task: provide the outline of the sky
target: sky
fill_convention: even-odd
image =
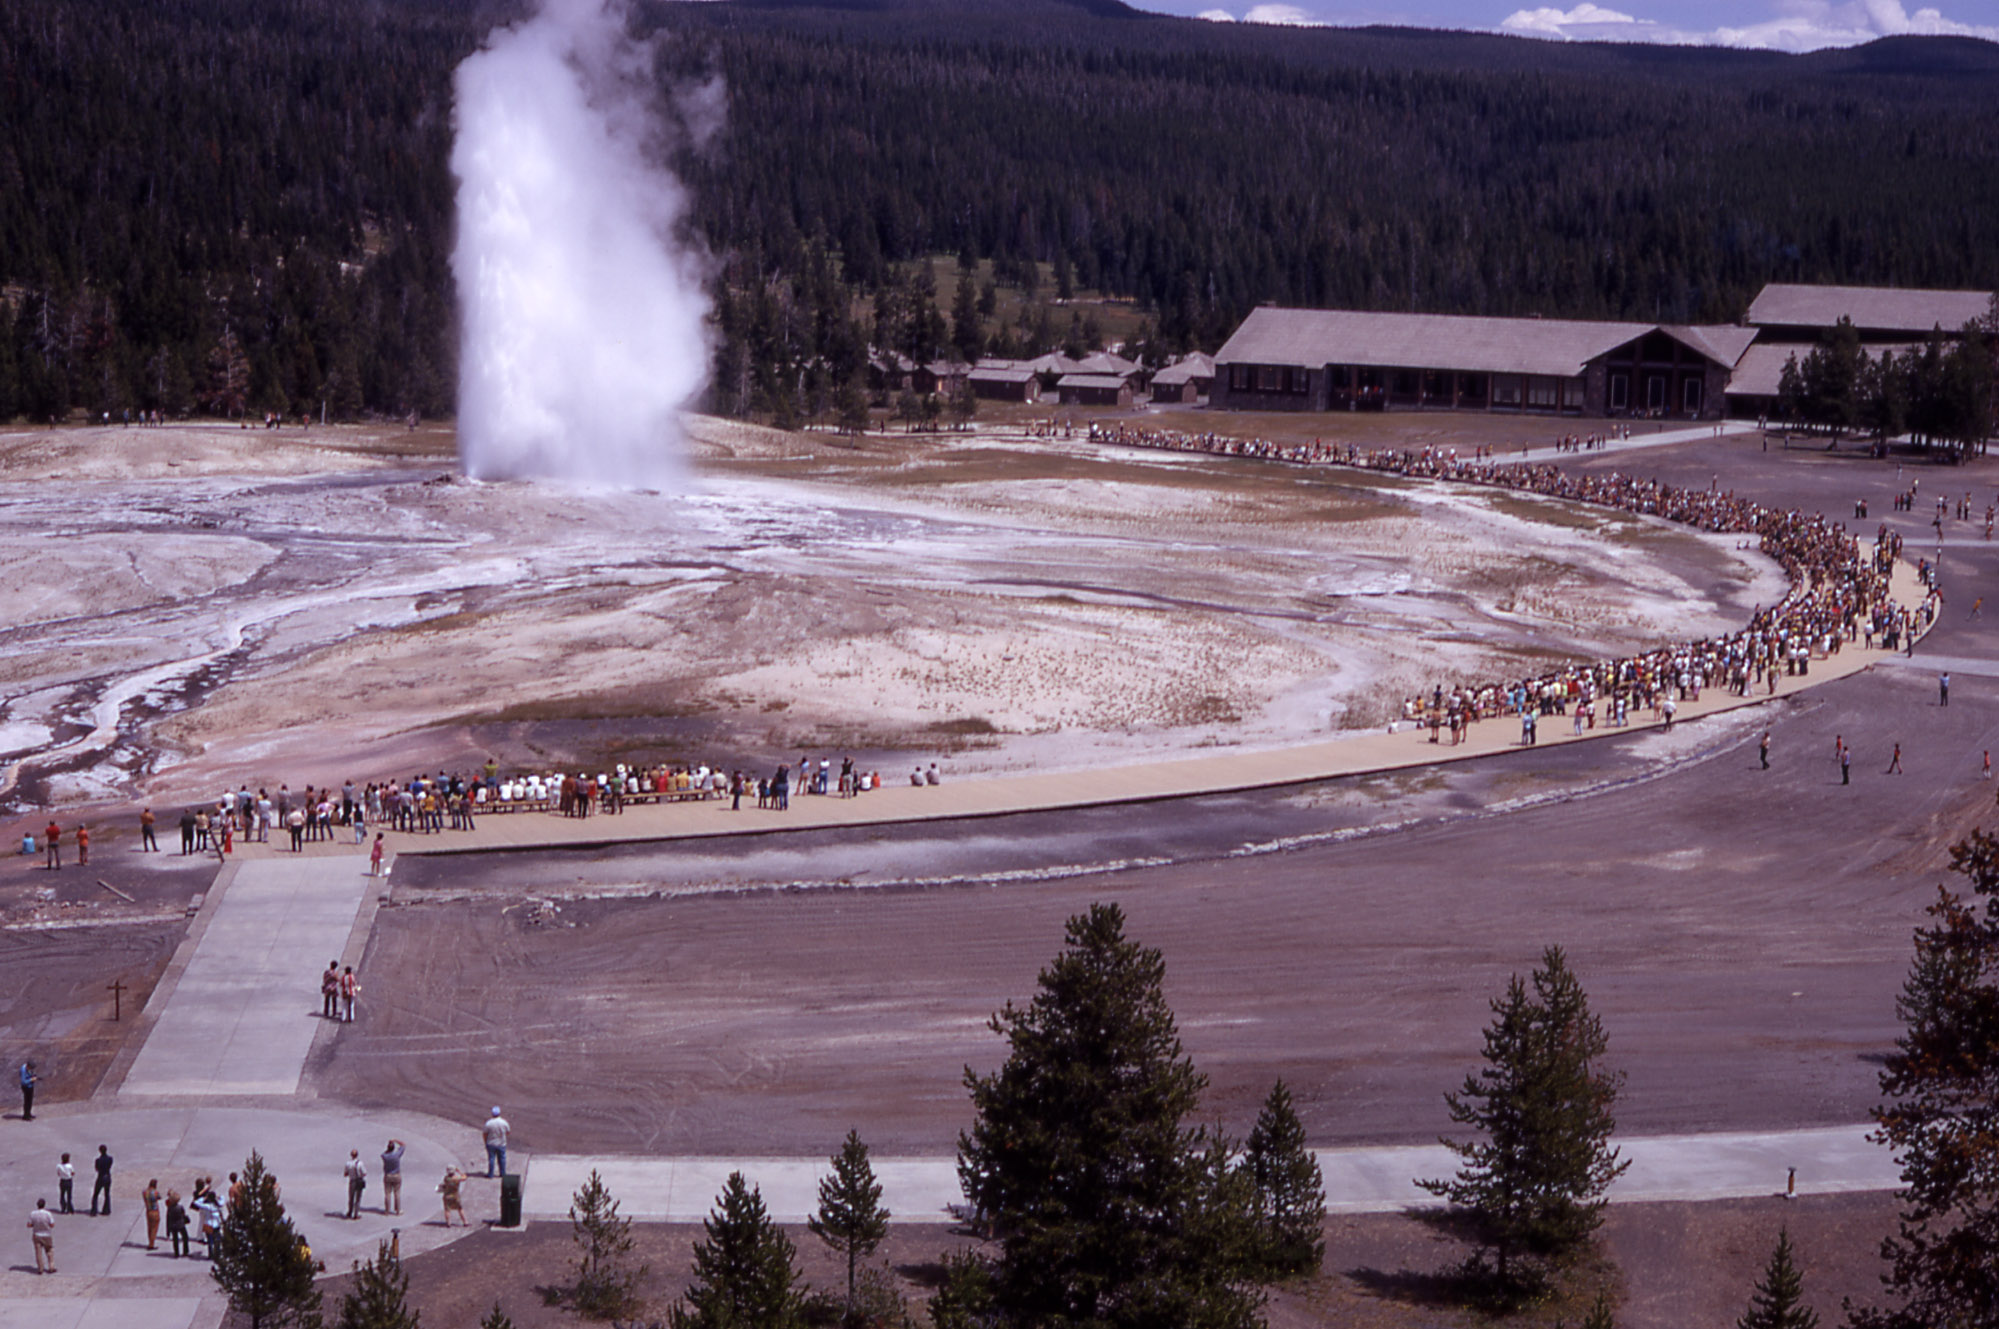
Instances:
[[[1800,51],[1854,45],[1885,36],[1907,34],[1951,34],[1999,41],[1999,0],[1601,0],[1382,0],[1130,0],[1140,9],[1225,21],[1339,25],[1389,24],[1502,32],[1551,40],[1679,43]]]

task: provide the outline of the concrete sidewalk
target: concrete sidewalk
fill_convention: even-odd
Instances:
[[[192,1259],[173,1259],[163,1232],[154,1251],[146,1250],[141,1194],[149,1178],[188,1197],[195,1176],[212,1175],[221,1191],[254,1148],[279,1180],[288,1214],[332,1272],[369,1257],[397,1229],[405,1255],[441,1246],[469,1229],[444,1229],[436,1186],[449,1162],[465,1167],[482,1151],[477,1129],[414,1114],[365,1111],[337,1106],[160,1106],[104,1108],[62,1104],[0,1134],[0,1191],[16,1199],[22,1220],[35,1197],[56,1201],[55,1166],[64,1150],[77,1164],[76,1215],[58,1215],[55,1244],[58,1275],[35,1276],[25,1231],[14,1228],[0,1272],[0,1326],[63,1324],[176,1328],[219,1323],[221,1304],[198,1242]],[[381,1153],[390,1137],[405,1140],[403,1215],[382,1214]],[[86,1212],[92,1164],[99,1143],[115,1158],[111,1215],[92,1219]],[[370,1175],[360,1220],[345,1220],[346,1185],[342,1169],[350,1149],[359,1149]],[[497,1184],[478,1179],[463,1186],[466,1208],[475,1225],[498,1214]],[[63,1308],[51,1318],[22,1320],[16,1306],[39,1303]]]
[[[1895,1189],[1901,1182],[1891,1153],[1868,1141],[1869,1125],[1775,1132],[1635,1137],[1617,1142],[1632,1166],[1610,1192],[1613,1202],[1696,1201],[1782,1193],[1795,1166],[1801,1195]],[[564,1219],[572,1196],[594,1167],[619,1201],[625,1217],[692,1224],[707,1216],[730,1172],[739,1171],[759,1189],[773,1219],[798,1224],[817,1209],[817,1182],[831,1171],[829,1159],[603,1157],[538,1155],[526,1171],[525,1209],[531,1218]],[[1459,1165],[1456,1156],[1440,1145],[1317,1150],[1330,1213],[1392,1212],[1437,1201],[1413,1179],[1451,1176]],[[950,1223],[964,1203],[953,1158],[879,1158],[873,1163],[885,1204],[900,1223]]]
[[[229,881],[218,880],[219,902],[211,901],[186,969],[153,1000],[164,1004],[147,1014],[153,1025],[119,1089],[123,1096],[289,1095],[296,1093],[312,1042],[322,1026],[318,983],[324,962],[344,955],[359,911],[378,882],[366,875],[366,859],[350,854],[338,857],[303,857],[242,863]]]
[[[730,812],[728,800],[630,806],[623,814],[576,819],[540,811],[481,816],[476,830],[420,834],[387,833],[395,853],[458,853],[604,845],[775,831],[977,817],[1148,800],[1276,786],[1523,752],[1518,719],[1500,717],[1475,722],[1460,745],[1430,744],[1428,731],[1402,724],[1397,732],[1369,731],[1279,748],[1244,751],[1213,749],[1204,755],[1120,766],[951,780],[932,788],[895,784],[851,798],[794,795],[788,812],[756,810],[752,798],[741,811]],[[1677,723],[1764,703],[1899,656],[1852,642],[1831,658],[1813,661],[1807,677],[1780,676],[1775,695],[1758,688],[1744,698],[1710,687],[1697,702],[1679,702]],[[1622,730],[1604,725],[1575,736],[1567,717],[1546,717],[1539,727],[1538,747],[1603,739],[1662,727],[1647,713],[1636,713]],[[251,862],[276,856],[292,862],[356,852],[352,845],[320,843],[297,855],[265,845],[238,846],[238,857]],[[1897,564],[1891,591],[1905,605],[1920,605],[1924,594],[1911,565]]]

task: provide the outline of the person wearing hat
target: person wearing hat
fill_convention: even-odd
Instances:
[[[488,1162],[488,1178],[506,1174],[506,1154],[510,1125],[502,1115],[500,1107],[496,1105],[492,1108],[488,1119],[482,1127]]]

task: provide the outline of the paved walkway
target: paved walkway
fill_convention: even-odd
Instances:
[[[16,1197],[20,1223],[34,1197],[55,1201],[54,1169],[61,1152],[70,1151],[78,1166],[75,1215],[57,1215],[56,1252],[59,1275],[35,1276],[25,1232],[13,1228],[0,1269],[0,1329],[57,1324],[175,1329],[218,1324],[223,1306],[204,1259],[175,1260],[162,1236],[155,1251],[147,1251],[140,1194],[150,1178],[187,1196],[196,1175],[213,1175],[221,1189],[254,1148],[281,1182],[287,1212],[331,1271],[369,1257],[395,1230],[406,1255],[432,1249],[466,1229],[443,1229],[436,1185],[448,1162],[467,1167],[482,1150],[476,1129],[427,1117],[307,1104],[249,1107],[179,1104],[138,1107],[120,1105],[52,1104],[32,1122],[10,1122],[0,1137],[0,1194]],[[381,1214],[380,1155],[390,1137],[406,1141],[402,1216]],[[111,1216],[88,1217],[91,1165],[99,1144],[107,1145],[115,1162]],[[360,1149],[371,1175],[360,1220],[346,1221],[344,1165],[350,1149]],[[474,1225],[498,1215],[497,1184],[476,1180],[462,1188]],[[27,1319],[19,1307],[47,1303],[66,1308],[52,1318]]]
[[[388,833],[388,843],[396,853],[457,853],[600,845],[775,831],[975,817],[1119,803],[1301,783],[1522,751],[1518,720],[1503,717],[1476,722],[1461,745],[1430,744],[1428,732],[1404,725],[1396,732],[1371,731],[1273,749],[1243,751],[1211,750],[1195,757],[1113,767],[978,777],[920,788],[897,783],[856,797],[794,796],[788,811],[729,810],[728,800],[632,806],[622,814],[575,819],[540,811],[481,816],[474,831],[431,834]],[[1855,643],[1831,658],[1813,661],[1807,678],[1779,676],[1777,697],[1857,672],[1898,654]],[[1546,717],[1539,727],[1540,747],[1595,740],[1661,727],[1648,713],[1637,713],[1623,730],[1600,726],[1574,736],[1567,717]],[[1772,695],[1760,690],[1744,698],[1710,687],[1697,702],[1679,703],[1678,722],[1764,703]],[[352,842],[319,842],[294,855],[274,838],[270,845],[238,845],[237,854],[246,861],[354,854]],[[1898,563],[1892,589],[1902,604],[1917,605],[1924,596],[1912,566]]]
[[[164,1004],[156,993],[152,1028],[119,1089],[123,1095],[290,1095],[296,1093],[311,1044],[320,1027],[316,984],[324,961],[343,956],[372,882],[365,872],[365,859],[350,854],[340,857],[302,857],[241,863],[230,880],[216,882],[221,898],[198,920],[193,952],[177,979],[170,970]]]
[[[1797,1168],[1799,1194],[1825,1194],[1896,1189],[1901,1183],[1890,1152],[1866,1140],[1870,1127],[1853,1126],[1779,1132],[1641,1137],[1618,1142],[1632,1167],[1610,1192],[1614,1202],[1693,1201],[1768,1195],[1785,1191],[1789,1168]],[[798,1224],[817,1209],[817,1182],[830,1171],[828,1159],[595,1157],[540,1154],[526,1168],[525,1210],[530,1218],[564,1219],[572,1196],[594,1168],[600,1172],[626,1216],[653,1221],[696,1223],[709,1213],[730,1171],[739,1171],[756,1187],[775,1220]],[[1457,1158],[1441,1145],[1317,1150],[1330,1213],[1389,1212],[1437,1201],[1414,1184],[1415,1177],[1447,1177],[1456,1171]],[[880,1158],[873,1162],[886,1205],[899,1223],[949,1223],[964,1203],[953,1158]]]

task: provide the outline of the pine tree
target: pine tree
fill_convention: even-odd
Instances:
[[[1615,1329],[1615,1321],[1611,1303],[1607,1294],[1599,1293],[1592,1303],[1582,1323],[1582,1329]]]
[[[1879,1079],[1888,1102],[1875,1111],[1876,1139],[1901,1158],[1904,1206],[1897,1233],[1882,1244],[1890,1266],[1883,1282],[1904,1301],[1900,1309],[1852,1311],[1853,1324],[1870,1329],[1926,1329],[1930,1326],[1991,1323],[1992,1308],[1999,1305],[1999,1203],[1989,1179],[1999,1167],[1999,839],[1980,830],[1952,848],[1951,868],[1969,880],[1970,897],[1940,887],[1928,924],[1915,933],[1915,957],[1896,1008],[1905,1028]]]
[[[506,1315],[500,1304],[496,1301],[493,1307],[479,1322],[479,1329],[514,1329],[514,1325],[509,1316]]]
[[[211,1240],[212,1275],[236,1312],[248,1317],[253,1329],[319,1329],[321,1294],[314,1285],[315,1262],[280,1201],[276,1184],[259,1153],[252,1151],[242,1170],[240,1200],[232,1203],[225,1222]]]
[[[636,1284],[649,1272],[644,1265],[632,1266],[628,1260],[635,1244],[630,1233],[631,1220],[618,1214],[619,1206],[595,1168],[574,1196],[569,1212],[573,1238],[580,1249],[575,1268],[572,1302],[581,1313],[599,1318],[613,1318],[625,1314],[637,1304]]]
[[[1325,1204],[1321,1172],[1315,1157],[1306,1146],[1303,1127],[1296,1114],[1287,1086],[1279,1079],[1266,1100],[1247,1139],[1241,1167],[1252,1188],[1259,1263],[1268,1274],[1281,1277],[1316,1271],[1323,1258]]]
[[[834,1172],[819,1183],[819,1209],[808,1221],[809,1230],[823,1242],[847,1257],[847,1313],[853,1315],[859,1261],[879,1247],[887,1233],[890,1212],[880,1204],[882,1189],[872,1170],[868,1149],[854,1130],[850,1130],[840,1151],[831,1159]]]
[[[804,1302],[798,1290],[792,1243],[769,1217],[757,1189],[748,1186],[740,1173],[732,1173],[704,1225],[707,1238],[694,1247],[695,1281],[685,1294],[685,1307],[675,1307],[670,1320],[675,1329],[802,1329]]]
[[[355,1282],[342,1296],[335,1329],[419,1329],[421,1313],[407,1306],[408,1277],[384,1242],[371,1262],[354,1264]]]
[[[1737,1321],[1737,1329],[1817,1329],[1818,1319],[1816,1313],[1802,1303],[1803,1297],[1802,1277],[1793,1260],[1793,1251],[1786,1229],[1780,1229],[1780,1235],[1761,1280],[1753,1292],[1750,1306]]]
[[[1009,1003],[990,1023],[1009,1043],[1008,1060],[990,1076],[965,1072],[978,1119],[959,1144],[959,1173],[964,1192],[997,1234],[1001,1250],[992,1267],[992,1302],[1002,1322],[1042,1325],[1197,1324],[1221,1329],[1258,1323],[1257,1298],[1247,1288],[1249,1222],[1246,1197],[1227,1165],[1225,1143],[1184,1125],[1207,1082],[1185,1055],[1163,993],[1162,955],[1126,939],[1121,909],[1100,904],[1068,922],[1065,951],[1040,975],[1040,990],[1025,1011]]]
[[[1464,1163],[1454,1179],[1418,1181],[1418,1185],[1468,1212],[1482,1246],[1494,1256],[1501,1294],[1531,1290],[1545,1279],[1544,1265],[1561,1262],[1585,1242],[1600,1224],[1605,1189],[1629,1166],[1608,1143],[1614,1127],[1611,1110],[1623,1076],[1600,1069],[1608,1041],[1560,947],[1549,947],[1529,986],[1513,975],[1505,997],[1490,1003],[1495,1019],[1485,1033],[1484,1068],[1446,1098],[1453,1122],[1477,1128],[1486,1138],[1465,1143],[1443,1141]]]

